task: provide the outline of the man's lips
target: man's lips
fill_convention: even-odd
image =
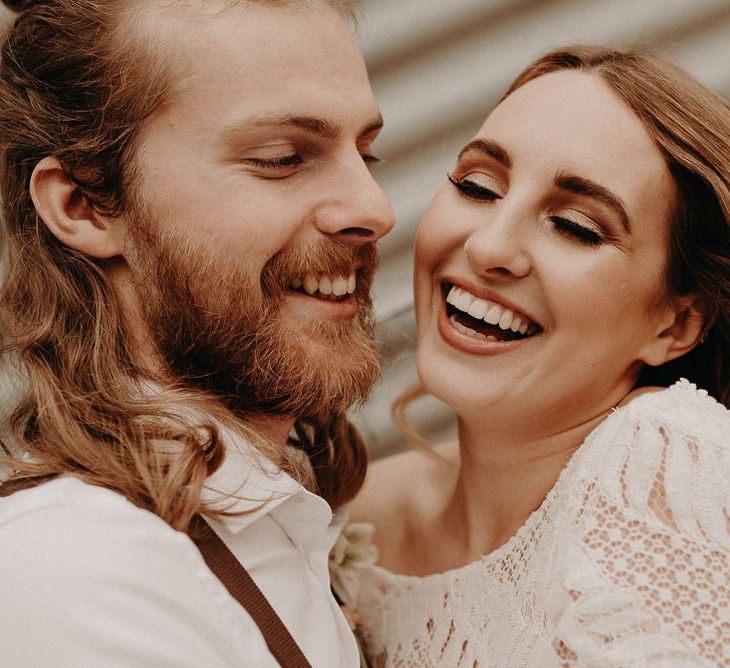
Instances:
[[[341,296],[317,294],[310,295],[301,290],[288,290],[285,294],[285,301],[288,314],[299,320],[323,319],[336,320],[345,320],[354,318],[357,313],[357,301],[354,294],[346,294]]]

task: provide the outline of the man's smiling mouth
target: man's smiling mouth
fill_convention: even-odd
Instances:
[[[540,326],[525,315],[492,301],[474,296],[465,289],[449,284],[443,284],[442,289],[446,302],[447,316],[450,322],[457,331],[476,340],[496,342],[521,340],[536,334],[541,330]]]
[[[357,284],[356,273],[353,272],[348,275],[317,275],[310,273],[292,280],[289,285],[289,289],[318,299],[329,301],[344,301],[355,292]]]

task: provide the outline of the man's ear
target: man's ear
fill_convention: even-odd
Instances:
[[[30,193],[36,209],[40,217],[54,236],[65,245],[93,257],[101,259],[114,257],[122,253],[121,240],[113,221],[99,214],[89,202],[79,187],[69,179],[61,164],[55,157],[46,156],[35,167],[30,180]]]
[[[691,351],[701,340],[705,332],[706,318],[699,306],[696,298],[693,294],[672,299],[670,304],[665,307],[665,313],[660,321],[658,334],[645,347],[642,361],[652,366],[658,366],[677,358]]]

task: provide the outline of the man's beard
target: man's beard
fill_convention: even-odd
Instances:
[[[370,288],[377,258],[373,242],[357,246],[337,240],[281,251],[266,263],[258,286],[245,269],[247,263],[244,255],[239,264],[223,251],[217,254],[198,244],[158,233],[160,221],[136,217],[133,243],[135,259],[130,265],[142,315],[152,340],[171,376],[182,384],[211,393],[235,413],[242,416],[275,415],[325,420],[365,398],[379,374],[379,357],[374,341]],[[317,320],[288,322],[282,308],[287,285],[308,273],[348,276],[358,265],[356,293],[357,314],[353,320]]]

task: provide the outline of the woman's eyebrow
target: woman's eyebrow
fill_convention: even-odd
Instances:
[[[619,197],[603,186],[589,179],[571,174],[559,173],[555,179],[555,185],[560,189],[575,194],[597,200],[602,204],[612,209],[619,217],[626,232],[630,234],[631,230],[629,219],[622,201]]]
[[[494,159],[509,169],[512,167],[512,161],[507,151],[502,146],[491,140],[481,139],[475,139],[468,143],[460,152],[458,158],[460,161],[468,152],[476,151],[484,154]]]

